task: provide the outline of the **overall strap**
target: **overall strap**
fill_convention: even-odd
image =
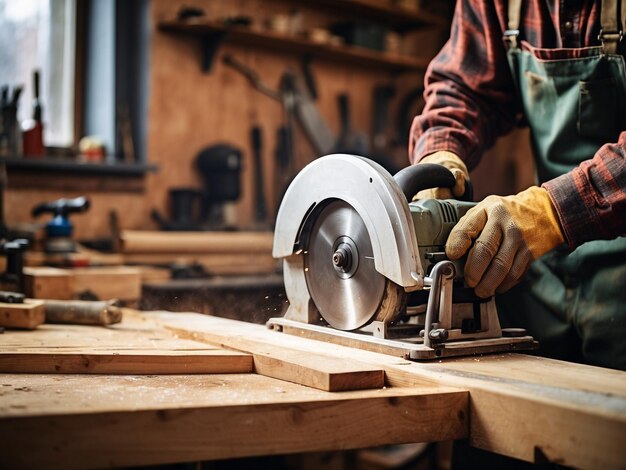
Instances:
[[[509,0],[508,3],[507,15],[508,15],[507,29],[504,33],[504,39],[510,48],[517,48],[518,46],[519,27],[521,14],[522,0]],[[623,0],[625,5],[626,4],[626,0]]]
[[[598,38],[602,45],[603,51],[606,54],[614,55],[619,53],[619,49],[624,33],[624,23],[626,23],[626,0],[602,0],[601,11],[601,29]]]

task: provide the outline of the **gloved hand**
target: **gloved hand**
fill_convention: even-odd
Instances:
[[[465,182],[469,180],[469,173],[465,164],[456,154],[446,151],[438,151],[421,159],[419,163],[434,163],[439,164],[449,169],[455,178],[456,183],[452,190],[448,188],[434,188],[421,191],[414,196],[412,200],[425,199],[451,199],[453,196],[460,197],[465,193]]]
[[[453,260],[461,257],[469,250],[464,272],[465,280],[469,287],[474,287],[477,295],[484,298],[506,291],[520,281],[531,262],[565,241],[556,211],[546,190],[540,187],[531,187],[513,196],[489,196],[466,213],[452,230],[448,238],[445,249],[448,257]]]

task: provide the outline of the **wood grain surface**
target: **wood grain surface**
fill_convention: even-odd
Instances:
[[[462,438],[467,436],[467,393],[438,387],[389,388],[377,390],[330,393],[254,374],[161,376],[127,376],[29,375],[3,375],[0,381],[0,438],[3,444],[0,460],[1,468],[97,468],[208,460],[226,458],[367,447],[375,445]],[[32,450],[36,435],[36,453]]]
[[[177,338],[138,316],[126,315],[122,322],[108,327],[97,326],[44,324],[34,331],[6,331],[0,338],[0,372],[5,373],[105,374],[177,374],[238,373],[253,372],[253,360],[250,354],[223,349],[203,343]]]
[[[532,462],[539,456],[562,465],[584,468],[623,468],[626,454],[626,372],[618,371],[517,354],[499,354],[416,363],[399,358],[287,335],[271,331],[261,326],[201,315],[159,313],[154,316],[166,327],[180,335],[256,354],[271,345],[280,356],[288,358],[295,354],[326,354],[349,361],[353,360],[383,368],[389,385],[403,387],[428,383],[459,388],[470,391],[470,444],[480,448]]]

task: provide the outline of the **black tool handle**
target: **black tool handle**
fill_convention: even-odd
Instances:
[[[251,129],[251,137],[255,166],[255,178],[256,218],[257,222],[265,222],[267,215],[267,211],[265,199],[263,171],[262,154],[262,138],[261,127],[256,126]]]
[[[415,194],[423,190],[441,187],[448,188],[454,188],[456,181],[451,171],[442,165],[431,163],[422,163],[407,167],[395,174],[394,179],[402,191],[409,202],[410,202]],[[463,201],[473,201],[473,189],[470,182],[466,181],[465,193],[459,199]]]
[[[44,213],[51,213],[55,215],[61,215],[65,216],[71,213],[85,212],[90,206],[90,202],[88,198],[82,196],[72,199],[66,199],[64,198],[49,202],[45,202],[35,206],[32,210],[32,216],[35,217]]]
[[[33,108],[33,119],[37,122],[41,122],[42,118],[42,109],[40,97],[40,73],[37,69],[33,74],[33,91],[34,95]]]

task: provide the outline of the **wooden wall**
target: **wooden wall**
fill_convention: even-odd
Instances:
[[[220,49],[211,73],[203,73],[200,67],[200,43],[191,37],[158,31],[158,21],[174,19],[182,5],[200,7],[212,18],[243,13],[261,21],[275,13],[290,11],[292,2],[279,0],[153,0],[151,4],[150,98],[147,145],[149,163],[159,165],[159,171],[142,179],[94,178],[67,176],[52,179],[49,175],[9,174],[9,189],[6,195],[5,210],[8,223],[30,222],[30,209],[39,201],[88,194],[93,201],[89,213],[75,216],[76,235],[80,238],[108,235],[108,212],[117,210],[121,228],[156,229],[149,212],[155,208],[168,215],[168,189],[176,187],[201,187],[201,180],[193,165],[197,153],[205,147],[218,143],[229,143],[243,149],[242,197],[236,205],[236,221],[241,228],[251,227],[253,218],[253,169],[250,141],[250,127],[256,124],[262,128],[264,140],[263,157],[266,195],[272,215],[276,209],[274,202],[276,131],[283,119],[281,107],[278,103],[254,90],[242,76],[220,62],[221,54],[229,53],[257,71],[262,80],[272,87],[278,87],[281,74],[288,66],[300,70],[300,56],[253,46],[236,46],[226,42]],[[339,133],[339,117],[336,101],[337,93],[349,93],[353,126],[357,131],[370,132],[372,117],[372,90],[375,85],[393,83],[398,92],[390,110],[393,117],[399,100],[408,91],[421,83],[421,73],[394,75],[386,70],[334,61],[319,59],[312,62],[319,93],[317,106],[335,134]],[[440,47],[448,34],[445,28],[413,33],[404,46],[430,59]],[[317,157],[299,127],[296,133],[295,162],[298,169]],[[310,24],[323,24],[336,19],[336,11],[308,6],[302,9],[304,21]],[[405,148],[400,146],[393,153],[401,166],[407,161]],[[487,184],[494,180],[490,174],[482,180]],[[504,187],[494,192],[506,191],[511,184]]]

